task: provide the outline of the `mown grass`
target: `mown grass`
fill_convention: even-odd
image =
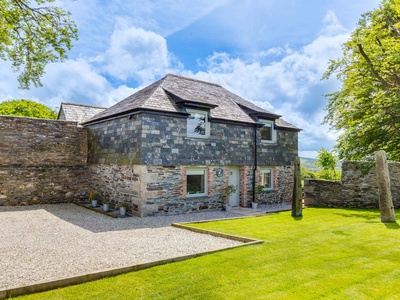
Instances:
[[[156,267],[149,269],[47,292],[24,296],[17,299],[400,299],[400,232],[398,223],[382,224],[378,210],[310,209],[303,210],[303,218],[292,218],[289,211],[267,216],[197,224],[192,226],[265,240],[262,244],[224,251],[185,261]]]

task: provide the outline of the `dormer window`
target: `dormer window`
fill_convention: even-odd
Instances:
[[[187,136],[190,137],[204,138],[209,136],[209,129],[208,112],[206,111],[201,110],[187,109],[187,112],[190,114],[187,120]]]
[[[269,143],[276,143],[276,131],[274,127],[274,121],[264,120],[260,120],[263,125],[263,126],[261,129],[261,138],[262,142]]]

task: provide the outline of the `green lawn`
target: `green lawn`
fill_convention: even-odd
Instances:
[[[380,222],[380,216],[377,210],[318,209],[310,208],[303,211],[303,217],[294,219],[289,211],[267,216],[198,224],[192,226],[265,240],[263,244],[237,248],[181,262],[175,263],[57,290],[21,297],[17,299],[358,299],[400,299],[400,226],[396,223],[384,224]]]

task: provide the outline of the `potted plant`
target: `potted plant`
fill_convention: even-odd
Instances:
[[[258,203],[260,199],[259,198],[263,191],[264,191],[264,187],[262,185],[258,185],[256,188],[255,194],[256,194],[254,201],[252,203],[252,207],[253,209],[257,209],[258,207]]]
[[[97,198],[97,194],[92,190],[89,195],[89,203],[91,203],[92,207],[97,207],[97,202],[98,202]]]
[[[121,216],[122,214],[122,216],[126,215],[126,211],[128,204],[126,203],[121,203],[119,210]]]
[[[224,210],[228,212],[232,211],[231,210],[231,206],[229,204],[229,199],[230,195],[236,192],[237,188],[236,186],[232,185],[228,185],[222,190],[222,194],[224,195]]]
[[[104,212],[108,212],[109,211],[109,207],[110,201],[108,200],[104,200],[102,201],[103,205],[103,208]]]

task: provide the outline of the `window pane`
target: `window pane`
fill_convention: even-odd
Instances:
[[[200,174],[202,175],[187,175],[187,193],[190,194],[204,194],[205,192],[205,178],[204,174]]]
[[[272,127],[267,124],[265,126],[261,128],[261,138],[262,140],[266,140],[271,141],[272,139]]]
[[[272,188],[271,181],[272,183],[271,177],[272,173],[271,170],[264,170],[266,171],[262,171],[261,176],[261,185],[265,188]]]
[[[205,136],[206,134],[206,114],[204,113],[192,112],[188,118],[187,125],[187,134],[190,135],[194,135]]]

